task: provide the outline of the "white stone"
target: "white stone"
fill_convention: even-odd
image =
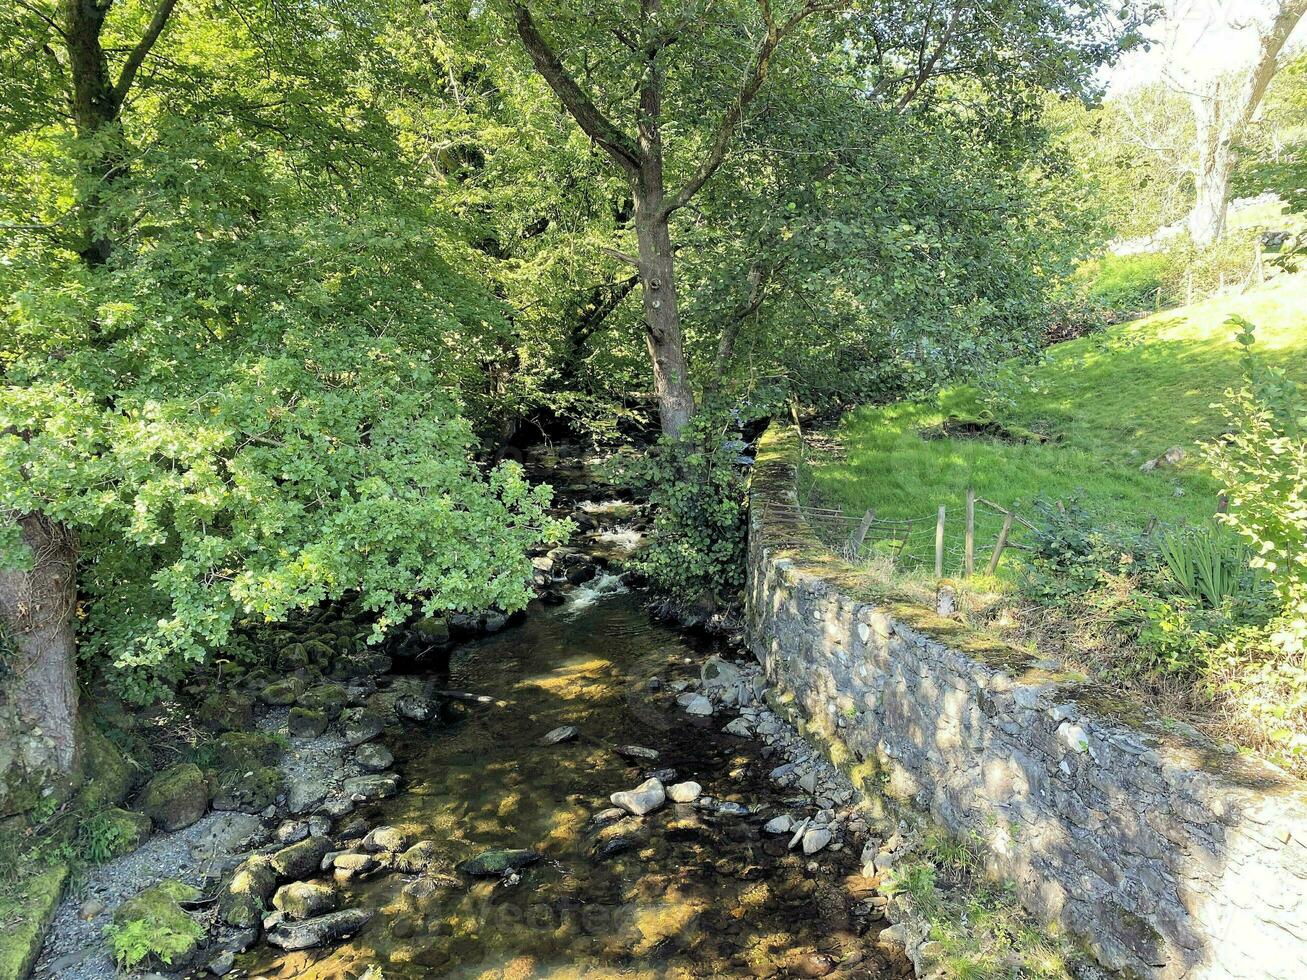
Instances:
[[[685,705],[685,709],[688,714],[699,716],[711,716],[714,710],[712,703],[705,697],[701,695],[697,695]]]
[[[733,720],[724,727],[723,731],[728,734],[746,738],[751,737],[752,731],[748,723],[744,718],[740,717]]]
[[[1064,721],[1058,728],[1058,735],[1069,748],[1076,752],[1083,753],[1087,751],[1089,747],[1088,735],[1080,725],[1075,725]]]
[[[764,832],[774,834],[790,833],[794,828],[794,822],[792,816],[785,814],[773,818],[766,823],[763,828]]]
[[[677,803],[687,803],[692,802],[699,797],[702,792],[702,788],[700,784],[694,781],[686,781],[669,786],[666,791],[668,798]]]
[[[613,793],[609,798],[612,803],[637,816],[643,816],[661,807],[666,802],[666,793],[662,783],[657,778],[650,778],[632,790]]]
[[[802,843],[804,854],[809,855],[816,853],[824,848],[831,842],[832,834],[827,827],[814,827],[805,831],[802,838]]]

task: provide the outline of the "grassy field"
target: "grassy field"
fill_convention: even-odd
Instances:
[[[1210,521],[1217,507],[1218,488],[1205,469],[1200,442],[1220,435],[1223,420],[1212,404],[1241,379],[1241,367],[1228,316],[1238,313],[1256,324],[1259,354],[1307,383],[1307,275],[1284,278],[1240,296],[1219,297],[1129,323],[1051,349],[1041,364],[1009,365],[982,388],[950,389],[933,400],[857,409],[842,419],[837,432],[843,452],[817,461],[808,478],[816,500],[856,515],[874,507],[878,519],[915,519],[905,553],[922,563],[933,562],[935,510],[947,506],[948,575],[960,562],[963,506],[968,486],[984,498],[1033,518],[1036,499],[1066,500],[1074,496],[1102,523],[1144,528],[1151,520],[1197,524]],[[997,421],[1012,437],[922,438],[950,416]],[[978,565],[991,547],[1002,518],[980,507],[977,522]],[[1186,455],[1179,465],[1141,473],[1140,465],[1178,445]],[[1035,433],[1048,441],[1018,441]]]

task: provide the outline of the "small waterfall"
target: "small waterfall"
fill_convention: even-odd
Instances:
[[[576,616],[604,597],[628,592],[618,575],[607,572],[601,572],[588,582],[575,588],[568,596],[567,604],[563,608],[563,613],[570,618]]]

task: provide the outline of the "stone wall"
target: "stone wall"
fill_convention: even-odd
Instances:
[[[1223,752],[1197,735],[1151,722],[1142,711],[1104,701],[1087,680],[1018,650],[981,641],[961,626],[890,596],[866,574],[830,556],[807,528],[768,506],[794,500],[797,434],[776,425],[763,438],[753,478],[746,619],[750,646],[773,684],[791,691],[813,726],[838,739],[894,798],[921,811],[955,835],[984,841],[989,872],[1011,882],[1030,911],[1079,934],[1104,967],[1146,977],[1307,978],[1307,787],[1277,770]]]

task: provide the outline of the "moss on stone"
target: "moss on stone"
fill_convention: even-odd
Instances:
[[[246,770],[276,764],[285,748],[285,741],[276,735],[258,732],[228,732],[214,739],[209,748],[209,753],[221,768]]]
[[[205,933],[204,927],[187,913],[180,903],[194,901],[202,895],[199,889],[176,880],[168,880],[146,889],[124,903],[115,911],[112,925],[105,929],[119,967],[131,968],[153,958],[169,966],[178,967],[188,962],[198,950]]]
[[[120,749],[93,722],[83,722],[82,770],[85,780],[76,795],[77,808],[90,812],[116,805],[126,798],[137,775],[136,768]]]
[[[209,794],[204,775],[197,765],[184,763],[165,770],[154,777],[146,787],[140,799],[141,808],[162,830],[176,830],[191,825],[203,815],[208,806]]]
[[[40,952],[45,935],[56,909],[69,875],[67,864],[59,863],[32,874],[15,883],[6,883],[0,887],[0,980],[17,980],[28,975]]]
[[[252,769],[234,769],[220,773],[213,803],[214,809],[226,811],[258,812],[273,804],[284,789],[284,776],[277,767],[263,766]]]

